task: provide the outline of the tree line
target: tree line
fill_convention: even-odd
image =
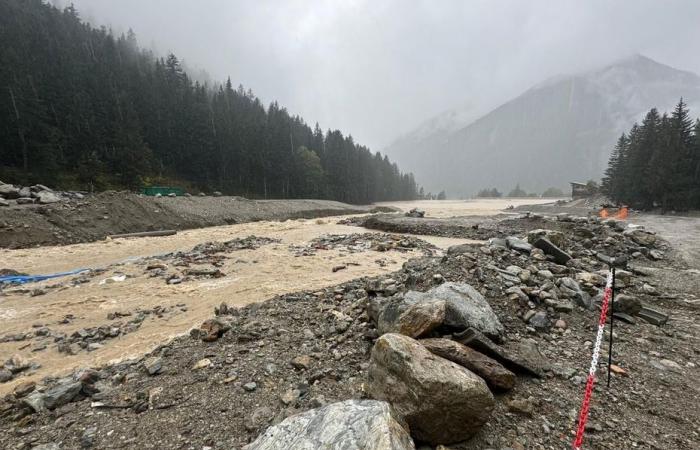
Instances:
[[[506,197],[513,198],[536,198],[540,197],[545,198],[561,198],[566,196],[561,189],[555,187],[551,187],[547,189],[540,195],[536,193],[532,192],[529,193],[522,189],[518,183],[513,189],[509,191]],[[476,198],[501,198],[505,195],[495,187],[493,188],[485,188],[481,190],[476,194]]]
[[[82,21],[73,6],[60,10],[39,0],[0,0],[0,113],[0,180],[22,184],[40,183],[78,189],[140,188],[147,185],[166,184],[201,190],[213,190],[255,198],[326,198],[355,203],[416,198],[417,190],[413,175],[404,173],[384,155],[372,152],[337,130],[323,131],[317,123],[313,128],[275,102],[266,107],[249,89],[234,88],[230,79],[220,85],[200,84],[187,74],[176,56],[156,57],[151,51],[139,48],[133,31],[117,37],[107,28],[96,28]]]
[[[635,123],[628,133],[622,134],[612,152],[602,183],[603,192],[613,201],[641,209],[659,208],[663,211],[696,209],[700,207],[700,119],[692,120],[687,106],[681,99],[670,115],[666,113],[660,115],[656,108],[651,109],[644,118],[641,124]]]

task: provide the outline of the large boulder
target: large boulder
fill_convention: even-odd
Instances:
[[[48,191],[41,191],[36,194],[37,199],[40,204],[48,204],[60,202],[61,198],[56,194],[52,192]]]
[[[7,199],[14,199],[19,198],[19,194],[20,190],[14,186],[9,184],[0,184],[0,197]]]
[[[419,340],[419,342],[431,352],[436,355],[454,362],[468,369],[484,379],[491,388],[500,391],[506,391],[512,389],[515,384],[516,378],[515,374],[504,367],[500,363],[485,355],[458,342],[449,339],[437,338]]]
[[[515,250],[524,253],[528,254],[533,250],[533,246],[527,242],[514,236],[506,237],[506,244],[509,249]]]
[[[632,228],[624,231],[623,234],[629,238],[634,242],[639,245],[647,247],[651,247],[655,244],[656,240],[656,236],[651,233],[639,228]]]
[[[426,292],[410,291],[403,296],[403,303],[408,306],[418,303],[431,302],[437,300],[445,300],[445,317],[443,325],[454,329],[461,330],[472,327],[494,339],[499,340],[504,332],[503,326],[485,298],[474,288],[468,284],[447,282]]]
[[[446,315],[447,303],[443,300],[428,300],[430,301],[416,303],[408,307],[401,315],[398,319],[398,329],[394,331],[410,337],[416,338],[427,334],[444,323]]]
[[[329,449],[360,450],[414,450],[415,446],[409,434],[392,416],[390,406],[386,402],[371,400],[347,400],[292,416],[278,424],[269,428],[252,443],[242,448],[246,450],[306,450]]]
[[[536,229],[528,232],[527,235],[527,239],[530,244],[534,244],[538,240],[543,237],[548,239],[555,245],[560,246],[558,247],[564,246],[565,242],[564,235],[562,232],[554,230],[542,229]]]
[[[44,392],[36,391],[24,399],[24,403],[31,407],[35,412],[42,412],[48,410],[52,410],[71,402],[79,395],[82,389],[83,385],[80,381],[74,381],[68,378],[61,381],[60,383]]]
[[[400,417],[408,423],[412,434],[418,440],[432,444],[448,444],[466,440],[473,436],[488,420],[494,407],[494,398],[483,379],[461,366],[433,354],[415,340],[399,334],[385,334],[378,339],[371,353],[367,387],[369,395],[375,399],[388,401]]]

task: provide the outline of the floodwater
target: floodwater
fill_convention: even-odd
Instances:
[[[556,199],[520,198],[500,198],[497,199],[444,200],[442,201],[426,200],[421,200],[401,202],[389,202],[377,203],[377,205],[384,206],[394,206],[406,211],[416,208],[425,211],[427,216],[440,218],[460,216],[479,215],[495,215],[508,212],[504,209],[510,206],[516,207],[524,205],[530,205],[552,203]]]
[[[312,256],[296,256],[290,245],[304,245],[323,234],[350,234],[367,232],[361,228],[336,224],[341,216],[314,220],[290,220],[282,222],[257,222],[183,231],[174,236],[100,241],[92,243],[16,250],[0,250],[1,267],[36,274],[52,273],[74,269],[111,267],[108,272],[76,287],[64,286],[46,290],[46,295],[32,296],[10,288],[0,298],[0,336],[27,332],[42,326],[69,335],[79,329],[113,324],[106,316],[110,313],[132,313],[160,306],[170,311],[161,317],[149,315],[138,330],[104,342],[100,349],[71,356],[58,353],[52,342],[45,351],[31,352],[37,340],[0,343],[0,363],[16,353],[42,364],[35,373],[0,385],[0,395],[11,390],[16,383],[69,372],[81,367],[97,366],[142,354],[174,337],[185,333],[213,315],[213,308],[223,302],[236,306],[262,301],[276,295],[303,290],[316,290],[365,276],[374,276],[398,270],[405,261],[419,254],[415,252],[383,252],[369,251],[353,253],[339,249],[318,251]],[[226,276],[216,279],[195,280],[177,285],[168,285],[161,277],[151,278],[144,274],[143,265],[132,264],[136,258],[189,249],[200,243],[210,241],[225,241],[250,235],[280,239],[280,243],[268,244],[254,250],[230,252],[221,269]],[[426,210],[428,216],[438,217],[497,214],[508,205],[517,205],[519,201],[503,199],[473,202],[455,201],[431,201],[384,203],[406,210],[416,207]],[[441,249],[468,241],[461,239],[421,236]],[[126,280],[99,284],[117,272],[127,274]],[[27,285],[28,290],[66,281],[60,279]],[[332,267],[347,263],[347,269],[333,272]],[[75,317],[67,323],[60,323],[68,314]],[[128,321],[132,316],[118,320]]]

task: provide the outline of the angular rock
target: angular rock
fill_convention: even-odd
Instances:
[[[56,203],[61,201],[61,198],[59,196],[52,192],[47,191],[43,191],[38,193],[37,192],[38,203],[43,204],[47,204]]]
[[[461,330],[472,327],[492,338],[499,340],[504,332],[503,326],[485,298],[474,288],[468,284],[447,282],[426,292],[409,291],[404,297],[404,302],[410,305],[436,299],[446,301],[444,326]]]
[[[590,309],[592,307],[593,303],[588,293],[583,291],[578,283],[573,279],[569,277],[564,277],[559,279],[558,284],[559,289],[565,296],[573,299],[577,305]]]
[[[15,200],[18,205],[30,204],[32,204],[34,203],[34,199],[26,197],[21,197]]]
[[[642,308],[642,304],[640,300],[636,297],[624,294],[620,294],[615,296],[614,301],[614,311],[617,313],[623,313],[635,316],[640,312]]]
[[[659,326],[664,325],[668,320],[668,315],[654,309],[646,307],[642,307],[638,314],[638,316],[647,322]]]
[[[309,368],[311,364],[311,357],[308,355],[300,355],[291,360],[290,363],[295,369],[300,370],[305,370]]]
[[[0,367],[0,383],[4,383],[9,381],[13,379],[14,375],[13,374],[10,370],[3,368]]]
[[[207,358],[205,358],[198,361],[193,365],[192,370],[198,370],[207,368],[211,366],[212,364],[211,360]]]
[[[9,184],[0,184],[0,197],[7,199],[14,199],[19,198],[19,194],[20,190],[14,186]]]
[[[535,365],[531,365],[526,361],[520,359],[516,356],[506,349],[494,343],[481,333],[473,328],[470,328],[461,333],[452,336],[455,340],[488,356],[496,360],[512,371],[519,373],[525,373],[532,376],[540,378],[543,376],[543,370]]]
[[[570,255],[555,245],[549,240],[545,238],[539,238],[533,244],[535,247],[540,249],[546,254],[553,257],[554,261],[558,264],[562,265],[566,265],[567,262],[572,259],[571,255]]]
[[[528,323],[537,330],[542,331],[547,331],[550,327],[550,322],[546,311],[539,311],[529,318]]]
[[[5,207],[9,207],[11,203],[5,200],[1,197],[0,198],[0,206]]]
[[[158,357],[152,357],[144,361],[144,367],[148,374],[152,376],[159,374],[162,370],[163,366],[163,362],[162,358]]]
[[[274,413],[271,408],[267,407],[260,407],[255,409],[252,414],[247,417],[244,422],[244,426],[247,431],[252,432],[258,431],[264,425],[270,422],[274,416]]]
[[[200,327],[200,335],[202,340],[206,342],[213,342],[219,339],[224,333],[230,329],[230,326],[221,321],[217,319],[207,319]]]
[[[423,336],[443,324],[445,319],[447,305],[444,300],[437,300],[430,299],[409,305],[403,312],[399,312],[397,307],[388,307],[384,314],[380,314],[380,319],[377,327],[380,334],[389,333],[399,333],[414,338]]]
[[[48,410],[52,410],[71,402],[80,394],[83,386],[81,382],[69,380],[64,381],[49,389],[44,392],[34,392],[22,400],[23,402],[32,408],[35,412],[40,412]]]
[[[553,244],[559,246],[563,246],[565,242],[564,235],[563,233],[555,230],[541,229],[537,229],[527,232],[527,239],[530,244],[534,244],[538,239],[543,238],[549,239]]]
[[[506,237],[506,244],[509,249],[515,250],[524,253],[528,254],[532,251],[533,246],[527,242],[514,236]]]
[[[414,450],[415,446],[408,433],[392,415],[390,406],[385,402],[370,400],[347,400],[295,415],[268,429],[252,443],[242,448],[246,450],[306,450],[329,449],[358,450]]]
[[[499,391],[506,391],[511,389],[515,386],[516,377],[514,373],[508,370],[495,360],[481,353],[455,341],[448,339],[436,338],[419,340],[419,342],[431,352],[436,355],[456,363],[468,369],[485,380],[488,385],[492,388]]]
[[[654,245],[656,241],[656,236],[651,233],[639,228],[634,228],[623,231],[623,235],[626,236],[639,245],[650,247]]]
[[[456,255],[470,253],[474,253],[478,251],[478,247],[473,244],[459,244],[448,247],[447,254],[452,255]]]
[[[400,417],[407,422],[414,438],[433,444],[446,444],[463,441],[471,437],[487,422],[494,407],[494,399],[484,380],[465,368],[431,353],[417,341],[399,334],[385,334],[378,339],[372,351],[368,373],[368,392],[372,398],[388,401]]]

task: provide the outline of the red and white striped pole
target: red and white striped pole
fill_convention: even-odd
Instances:
[[[599,356],[604,333],[604,329],[610,300],[612,295],[613,283],[613,273],[611,269],[608,275],[603,297],[601,310],[595,344],[594,345],[592,359],[587,380],[584,396],[580,411],[576,436],[573,445],[573,450],[580,450],[582,445],[585,426],[588,416],[590,403],[595,382]]]

